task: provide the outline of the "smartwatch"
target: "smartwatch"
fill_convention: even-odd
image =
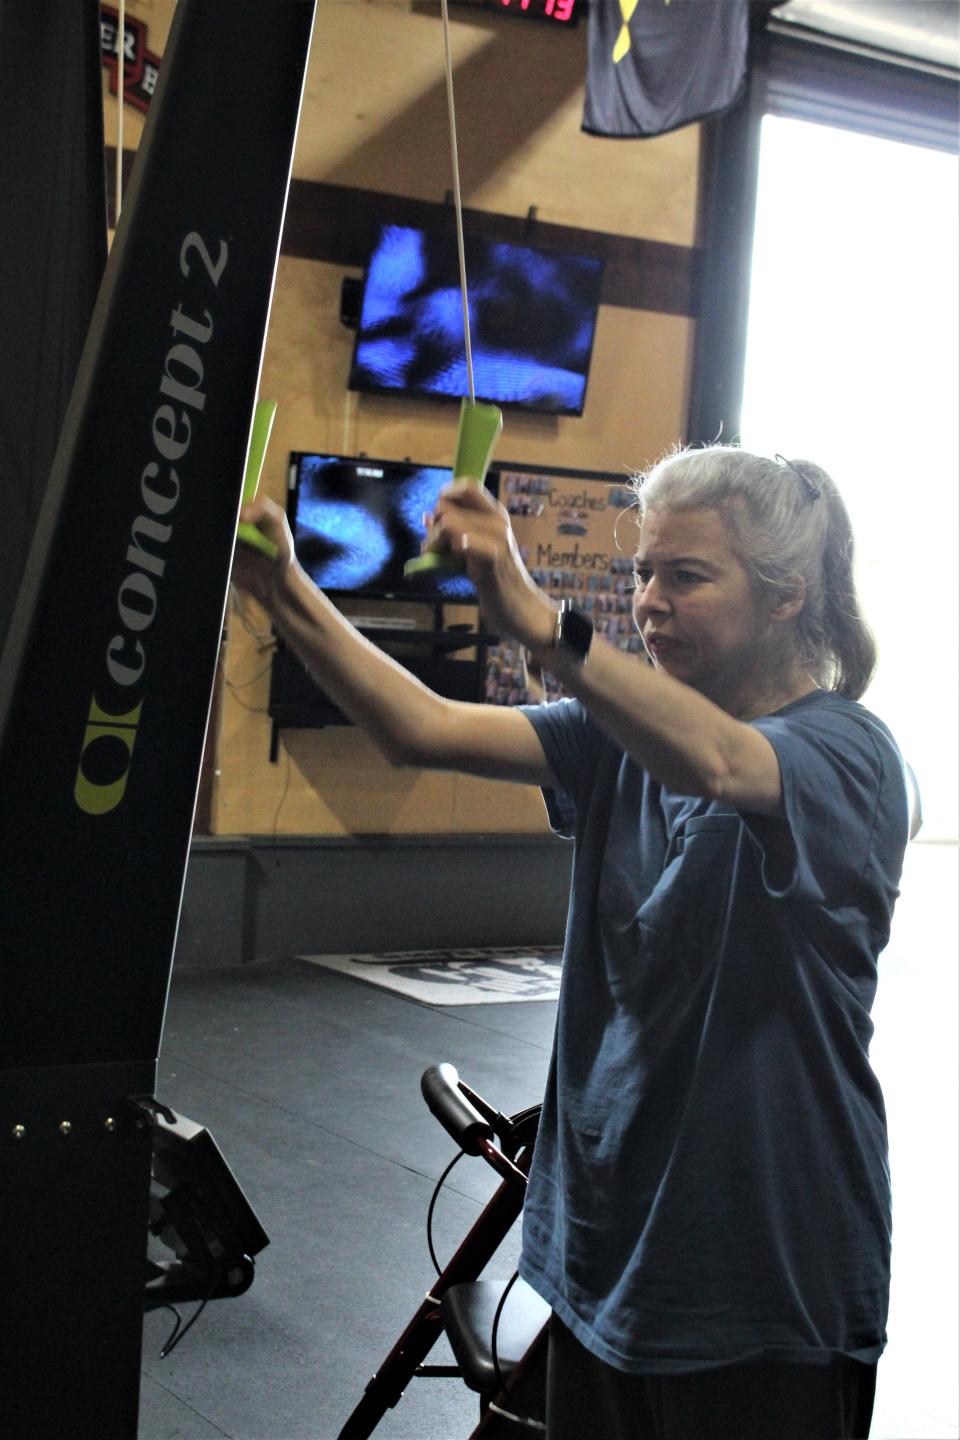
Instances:
[[[554,648],[564,651],[577,663],[582,665],[586,660],[594,634],[593,624],[583,613],[576,609],[571,599],[563,598],[557,615],[554,639]]]

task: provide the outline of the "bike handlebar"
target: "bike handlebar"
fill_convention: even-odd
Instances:
[[[482,1142],[493,1142],[494,1130],[464,1094],[460,1087],[458,1072],[453,1065],[445,1062],[428,1067],[421,1077],[421,1091],[429,1109],[460,1149],[468,1154],[477,1156],[482,1153]]]

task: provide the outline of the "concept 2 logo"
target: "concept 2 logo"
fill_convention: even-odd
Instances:
[[[125,557],[126,573],[117,591],[116,604],[120,627],[107,642],[104,654],[106,674],[97,691],[111,696],[110,705],[92,695],[74,787],[75,802],[84,813],[99,817],[118,807],[125,792],[143,706],[148,650],[144,640],[156,617],[182,483],[176,467],[189,452],[195,418],[206,406],[204,353],[214,333],[215,322],[209,307],[191,315],[178,300],[168,319],[173,338],[164,355],[158,388],[161,399],[151,418],[151,456],[142,468]],[[195,230],[185,237],[180,247],[179,266],[182,276],[197,279],[207,295],[218,286],[228,260],[228,245],[222,238],[211,249]]]

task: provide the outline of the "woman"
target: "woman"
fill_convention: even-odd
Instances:
[[[357,635],[297,568],[280,511],[263,501],[246,513],[279,547],[276,563],[244,554],[236,571],[335,701],[396,763],[452,769],[543,786],[554,827],[576,840],[558,1026],[525,1210],[521,1275],[552,1305],[547,1410],[548,1439],[823,1440],[867,1435],[887,1310],[891,1226],[884,1107],[868,1058],[878,954],[886,943],[909,826],[903,764],[885,726],[857,704],[876,659],[854,592],[850,521],[833,481],[810,462],[776,462],[720,446],[669,455],[637,482],[640,519],[634,610],[650,665],[603,642],[580,616],[555,607],[525,573],[504,511],[474,485],[446,491],[431,520],[427,544],[463,556],[489,629],[516,638],[574,699],[511,710],[442,701]]]

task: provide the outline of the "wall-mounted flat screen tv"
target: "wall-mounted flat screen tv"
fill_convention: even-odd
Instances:
[[[595,257],[554,253],[523,245],[502,243],[467,235],[465,243],[472,357],[476,399],[558,415],[582,415],[596,325],[603,261]],[[351,390],[458,397],[469,394],[456,236],[452,227],[434,230],[389,224],[381,226],[367,269],[349,384]]]
[[[475,589],[465,575],[426,571],[409,580],[403,576],[405,562],[420,554],[424,513],[433,509],[441,489],[452,481],[451,468],[328,454],[295,452],[291,455],[288,491],[288,516],[299,562],[319,587],[332,595],[377,598],[420,599],[476,603]],[[495,492],[495,477],[488,477],[487,488]]]

